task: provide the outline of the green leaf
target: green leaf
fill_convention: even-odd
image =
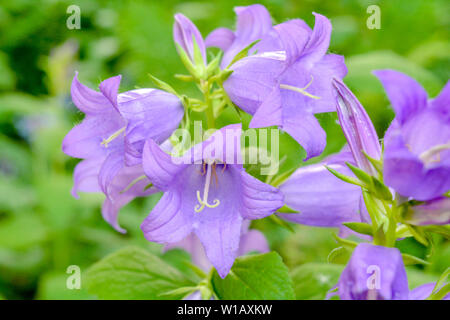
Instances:
[[[178,94],[170,85],[163,81],[157,78],[150,74],[148,74],[149,76],[156,86],[165,91],[173,94],[177,96],[178,96]]]
[[[343,265],[319,263],[307,263],[296,268],[291,271],[291,277],[293,281],[295,294],[297,300],[323,300],[326,296],[329,290],[331,290],[337,283],[344,267]]]
[[[374,190],[374,192],[378,198],[389,201],[392,201],[392,194],[388,187],[386,186],[376,178],[374,177],[372,177],[372,186]]]
[[[415,265],[419,264],[428,265],[430,264],[426,261],[415,256],[403,253],[402,255],[403,261],[405,265]]]
[[[277,210],[277,212],[281,213],[292,214],[298,214],[299,212],[291,208],[286,205],[284,205],[284,206]]]
[[[254,41],[247,46],[238,53],[237,53],[233,59],[229,64],[227,67],[228,68],[232,65],[239,60],[248,56],[248,53],[251,48],[257,43],[260,41],[259,39]]]
[[[334,248],[329,254],[327,258],[327,262],[329,263],[342,264],[346,264],[349,259],[351,255],[351,251],[348,248],[341,246],[340,247]]]
[[[350,229],[359,233],[367,235],[373,235],[373,229],[371,225],[366,223],[350,222],[348,223],[343,223],[343,225],[344,225]]]
[[[229,299],[238,300],[279,300],[294,299],[294,293],[291,280],[288,271],[281,258],[275,251],[270,253],[246,256],[236,259],[231,270],[225,279],[221,279],[215,270],[212,279],[212,284],[215,292],[219,299],[225,300]]]
[[[161,293],[168,292],[183,287],[195,286],[195,283],[169,264],[152,254],[143,249],[136,247],[128,247],[110,255],[95,264],[87,271],[86,278],[87,287],[89,292],[96,295],[101,299],[167,299],[170,297],[164,296],[160,296]],[[182,298],[184,294],[178,294],[178,296],[169,296],[172,298]]]
[[[341,238],[335,234],[333,234],[334,239],[342,246],[350,250],[353,250],[358,244],[358,243],[353,241]]]
[[[377,171],[378,172],[381,174],[383,173],[383,165],[382,161],[371,157],[363,150],[362,151],[362,152],[369,161]]]
[[[371,185],[372,177],[367,173],[361,169],[347,162],[346,163],[346,164],[349,168],[355,175],[364,185],[369,186]]]
[[[325,166],[333,175],[345,182],[352,184],[357,185],[361,187],[365,187],[365,185],[361,183],[358,179],[342,174],[328,166]]]

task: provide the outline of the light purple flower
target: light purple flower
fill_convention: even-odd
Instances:
[[[343,174],[351,176],[351,172],[345,164],[345,161],[353,162],[351,152],[344,152],[326,159],[321,163],[305,166],[298,169],[280,186],[280,190],[283,194],[285,198],[285,204],[290,208],[300,212],[297,214],[279,214],[282,218],[292,222],[313,226],[328,227],[341,227],[343,222],[361,222],[360,210],[361,192],[360,187],[345,182],[337,178],[326,169],[325,164]]]
[[[397,248],[391,248],[373,245],[368,243],[361,243],[355,248],[351,257],[347,265],[343,271],[337,284],[338,290],[338,294],[341,300],[407,300],[409,296],[408,281],[401,254]]]
[[[203,60],[203,61],[206,66],[206,50],[203,38],[201,34],[195,25],[186,17],[182,14],[179,13],[175,15],[175,21],[173,29],[173,36],[174,40],[188,55],[192,62],[194,62],[194,39],[197,44],[200,50]]]
[[[156,89],[140,89],[118,94],[121,76],[112,77],[100,83],[100,92],[92,90],[79,82],[76,74],[73,80],[71,89],[72,99],[77,108],[85,114],[85,118],[68,133],[64,139],[62,147],[64,152],[70,156],[85,159],[76,166],[74,173],[74,187],[71,193],[77,197],[77,191],[92,192],[103,192],[107,197],[102,209],[103,215],[108,222],[120,232],[125,231],[118,226],[117,218],[118,210],[134,197],[152,193],[155,189],[150,189],[144,192],[142,188],[149,184],[140,164],[143,145],[146,139],[151,138],[160,143],[167,139],[178,126],[183,116],[183,108],[178,98],[171,94]],[[124,193],[124,189],[140,176],[144,178]]]
[[[436,284],[437,283],[428,283],[420,286],[410,291],[409,296],[409,300],[424,300],[428,298],[431,294]],[[450,300],[450,293],[449,293],[441,300]]]
[[[356,163],[359,168],[372,175],[377,177],[377,173],[369,161],[364,153],[375,159],[379,160],[381,156],[381,148],[377,134],[373,125],[367,113],[358,100],[342,81],[333,78],[333,85],[336,91],[336,104],[339,121]]]
[[[217,270],[221,277],[226,277],[238,253],[240,235],[243,219],[260,219],[272,214],[283,205],[283,197],[278,189],[263,183],[246,173],[240,161],[240,143],[241,125],[229,125],[215,132],[209,139],[195,146],[180,158],[172,157],[160,149],[153,140],[148,140],[144,148],[143,159],[144,171],[154,186],[163,191],[164,195],[143,223],[141,227],[146,238],[150,241],[169,244],[178,242],[193,232],[202,242],[208,258]]]
[[[233,64],[230,68],[233,72],[225,82],[224,87],[231,100],[243,110],[254,115],[249,127],[257,128],[276,125],[285,131],[304,147],[307,153],[307,158],[319,155],[324,149],[326,142],[326,134],[315,117],[314,113],[330,112],[335,111],[333,92],[331,84],[332,78],[343,78],[347,72],[342,55],[325,54],[329,45],[331,30],[331,24],[327,18],[316,13],[316,22],[313,31],[302,20],[291,20],[274,27],[267,33],[255,32],[262,37],[260,42],[254,48],[258,54],[246,57]],[[249,24],[255,30],[266,30],[266,27]],[[253,5],[245,10],[252,11]],[[263,20],[266,26],[267,21]]]
[[[450,224],[450,198],[445,197],[441,197],[428,201],[423,204],[409,207],[408,212],[405,218],[405,222],[415,225],[441,225]]]
[[[181,241],[171,244],[165,245],[164,250],[169,250],[175,248],[180,248],[185,250],[190,253],[192,262],[206,272],[207,272],[213,267],[206,254],[201,242],[195,233],[191,233]],[[238,248],[237,256],[241,256],[251,252],[265,253],[269,251],[269,246],[267,241],[263,234],[259,231],[254,229],[249,230],[249,221],[243,220],[242,229],[240,237],[239,250]]]
[[[400,195],[420,200],[428,200],[439,197],[450,189],[450,83],[447,84],[438,97],[429,101],[425,90],[413,79],[402,73],[391,70],[380,70],[374,72],[383,85],[396,114],[395,118],[385,135],[384,144],[384,179],[386,184],[395,189]]]

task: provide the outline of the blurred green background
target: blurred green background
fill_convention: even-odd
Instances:
[[[151,73],[187,94],[193,89],[174,79],[173,74],[186,72],[177,56],[172,39],[173,14],[180,11],[193,20],[204,36],[218,26],[234,27],[235,17],[232,8],[237,5],[248,5],[256,2],[223,0],[207,1],[66,1],[2,0],[0,7],[0,299],[60,299],[93,298],[84,290],[66,290],[66,267],[77,264],[83,270],[109,253],[130,244],[141,246],[159,254],[160,246],[146,242],[139,228],[140,223],[157,201],[158,196],[136,200],[121,211],[120,222],[129,232],[125,235],[118,234],[102,220],[100,210],[102,195],[83,194],[80,200],[71,198],[72,171],[77,161],[64,155],[61,150],[61,143],[64,136],[82,117],[71,102],[69,90],[74,71],[78,70],[82,82],[95,89],[101,80],[117,74],[123,74],[121,90],[152,86],[147,74]],[[446,0],[386,0],[382,1],[350,0],[271,0],[258,2],[267,6],[277,24],[289,18],[302,18],[312,26],[314,22],[312,11],[326,15],[332,20],[333,28],[330,52],[345,55],[349,73],[345,81],[362,101],[381,136],[394,116],[380,85],[370,72],[374,69],[393,68],[408,73],[422,83],[431,96],[435,96],[449,78],[450,62],[449,24],[450,2]],[[327,255],[336,245],[331,236],[332,230],[296,226],[295,234],[267,221],[259,221],[253,225],[264,231],[272,247],[280,253],[296,277],[306,277],[307,272],[294,269],[307,262],[326,262]],[[450,244],[437,237],[430,266],[411,268],[411,287],[432,280],[450,264]],[[325,154],[339,150],[345,142],[334,115],[326,114],[319,117],[327,131],[329,143]],[[286,157],[282,170],[302,165],[302,149],[288,137],[283,135],[281,155]],[[370,30],[366,27],[367,7],[375,3],[381,8],[381,30]],[[81,30],[70,30],[66,28],[67,7],[74,4],[81,8]],[[412,239],[398,242],[402,250],[425,258],[430,252]],[[301,297],[314,297],[314,293],[308,294],[308,288],[319,285],[310,279],[306,287],[295,289]],[[225,113],[223,123],[228,119]]]

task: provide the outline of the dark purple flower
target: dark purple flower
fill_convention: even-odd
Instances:
[[[324,160],[322,163],[301,167],[294,172],[284,183],[280,185],[280,191],[284,194],[285,203],[288,207],[299,212],[298,214],[278,214],[284,219],[293,222],[307,225],[323,227],[336,227],[343,228],[342,223],[347,222],[367,222],[367,218],[361,215],[361,206],[364,206],[360,187],[345,182],[337,178],[326,169],[325,165],[345,175],[352,176],[352,172],[345,164],[345,162],[353,162],[352,154],[348,151],[344,149],[341,153],[332,156]]]
[[[245,111],[254,115],[249,127],[257,128],[276,125],[283,129],[305,148],[308,158],[319,155],[324,149],[326,142],[326,134],[315,117],[314,113],[330,112],[335,111],[333,92],[331,84],[332,78],[343,78],[347,71],[342,56],[327,54],[331,31],[331,25],[328,19],[321,15],[315,13],[316,21],[313,31],[302,20],[291,20],[274,27],[262,35],[256,32],[261,37],[261,41],[254,48],[258,54],[243,58],[229,67],[233,72],[224,84],[225,90],[235,104]],[[250,27],[258,30],[266,30],[256,24]],[[251,5],[247,10],[253,9]]]
[[[386,184],[395,189],[400,195],[420,200],[429,200],[440,196],[450,189],[450,110],[450,81],[445,87],[437,98],[429,101],[425,90],[413,79],[402,73],[391,70],[379,70],[374,73],[382,83],[388,96],[396,116],[385,135],[384,144],[384,179]]]
[[[173,36],[175,43],[179,45],[188,55],[191,61],[194,62],[194,39],[198,46],[205,65],[206,65],[206,51],[204,42],[203,38],[201,34],[195,25],[186,17],[182,14],[179,13],[175,15],[175,23],[173,29]]]
[[[336,104],[339,121],[343,131],[353,155],[354,160],[359,168],[372,175],[377,177],[377,173],[369,161],[364,153],[377,160],[381,158],[381,148],[377,134],[373,125],[367,113],[358,100],[342,81],[334,78],[333,85],[336,91]]]
[[[283,197],[278,189],[263,183],[246,173],[242,165],[240,154],[241,125],[230,125],[219,130],[204,142],[195,146],[181,157],[173,157],[161,150],[153,140],[148,140],[143,152],[143,166],[146,174],[155,187],[163,191],[164,195],[143,223],[141,227],[147,240],[162,243],[176,243],[193,232],[202,242],[208,258],[217,270],[221,277],[225,277],[229,271],[238,252],[242,223],[243,219],[259,219],[270,215],[283,205]]]
[[[339,297],[343,300],[407,300],[409,297],[408,280],[400,251],[396,248],[391,248],[373,245],[368,243],[361,243],[355,248],[351,257],[347,265],[343,271],[337,284]]]

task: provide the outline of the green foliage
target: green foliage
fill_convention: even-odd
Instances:
[[[93,265],[86,274],[86,280],[89,292],[95,295],[101,299],[130,299],[134,300],[143,299],[157,299],[180,298],[184,295],[166,296],[160,295],[166,292],[182,287],[195,285],[196,284],[180,272],[156,256],[149,253],[145,250],[135,247],[128,247],[110,255]]]
[[[214,290],[219,299],[270,300],[282,300],[294,298],[294,293],[288,271],[281,258],[276,252],[256,255],[251,255],[239,258],[235,262],[230,272],[225,279],[221,279],[217,272],[214,273],[212,280]]]

